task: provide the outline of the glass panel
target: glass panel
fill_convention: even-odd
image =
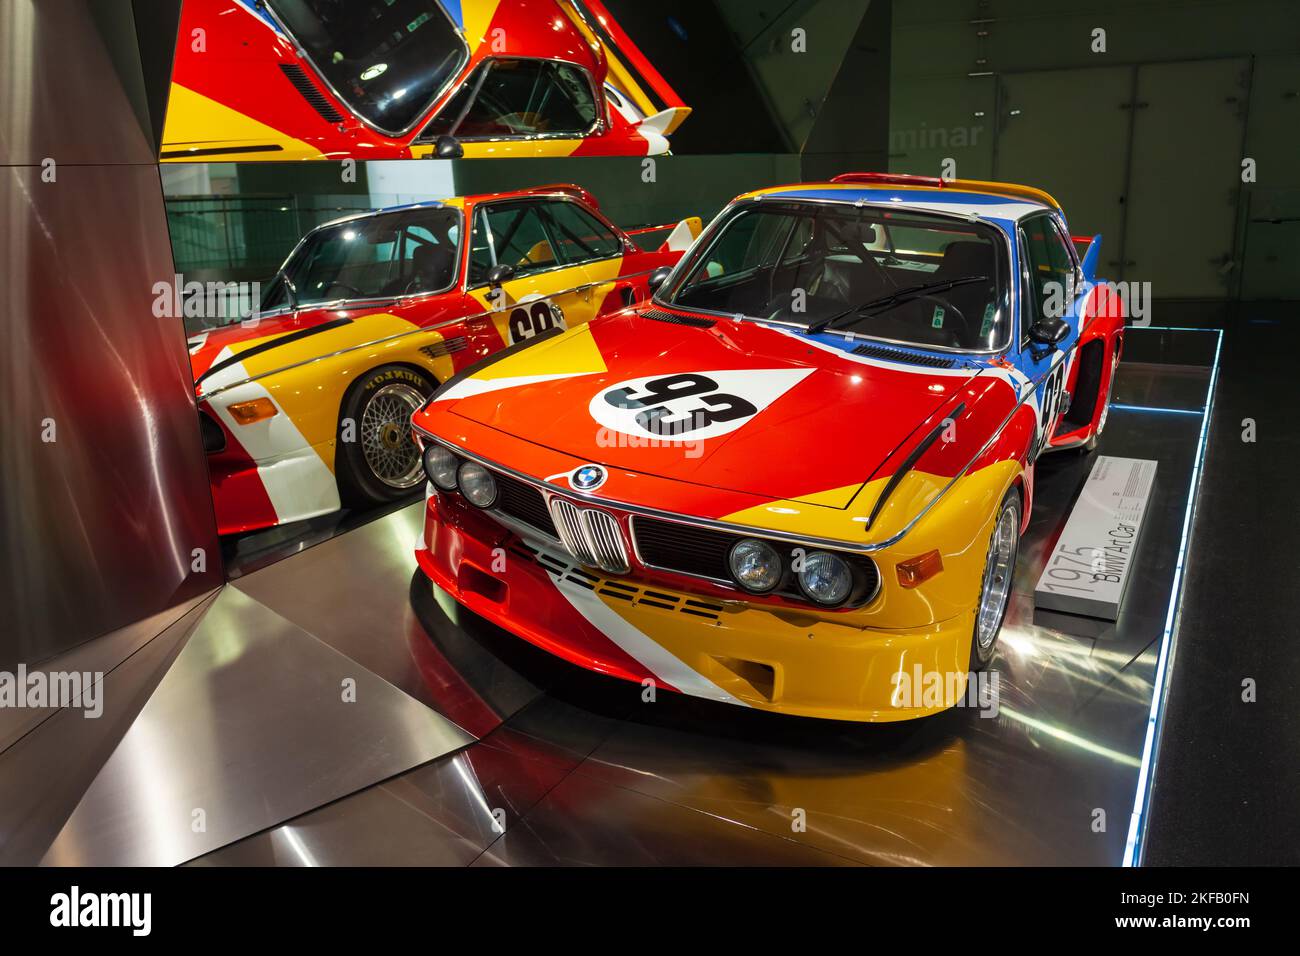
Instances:
[[[352,298],[377,298],[443,290],[454,281],[458,243],[458,213],[452,209],[432,208],[404,211],[358,219],[326,227],[311,234],[285,270],[300,305]],[[267,292],[275,296],[280,282]]]
[[[479,212],[476,219],[471,258],[470,284],[482,284],[486,279],[487,271],[495,264],[508,264],[515,268],[514,277],[521,277],[562,264],[556,255],[540,202],[494,204]]]
[[[438,94],[464,64],[469,52],[436,0],[347,0],[269,0],[269,5],[338,94],[359,115],[382,130],[396,135],[410,127],[432,104]]]
[[[622,244],[616,235],[600,221],[573,202],[557,200],[548,202],[545,207],[549,215],[558,251],[563,262],[571,264],[601,260],[619,254],[622,249]]]
[[[495,59],[484,62],[424,130],[419,139],[428,141],[442,135],[453,135],[463,139],[493,139],[542,134],[585,135],[595,124],[599,112],[587,75],[577,67],[552,61]]]
[[[707,246],[695,254],[673,289],[666,293],[667,301],[682,307],[807,325],[834,318],[834,328],[858,334],[923,346],[977,350],[997,349],[1006,339],[1006,317],[1000,293],[1003,266],[999,233],[985,224],[952,222],[909,214],[824,205],[790,204],[741,207],[728,218]]]
[[[1059,318],[1063,313],[1073,287],[1074,264],[1064,240],[1049,217],[1042,216],[1027,220],[1023,227],[1028,255],[1028,268],[1031,284],[1029,292],[1033,318],[1048,315]]]

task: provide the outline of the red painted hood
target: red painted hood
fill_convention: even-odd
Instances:
[[[868,361],[756,323],[722,320],[709,329],[659,322],[627,311],[530,347],[449,390],[426,414],[423,423],[437,434],[436,415],[444,410],[589,462],[721,489],[844,507],[881,464],[976,373]]]

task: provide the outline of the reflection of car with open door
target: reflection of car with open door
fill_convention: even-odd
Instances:
[[[598,155],[650,155],[668,152],[668,138],[690,111],[598,0],[231,0],[184,0],[161,153],[163,161],[352,158],[362,159]]]
[[[644,251],[600,213],[593,197],[577,186],[549,186],[515,192],[458,198],[361,214],[318,227],[303,238],[265,290],[257,317],[190,337],[190,351],[220,533],[240,532],[329,513],[343,505],[362,506],[400,499],[423,482],[419,453],[410,436],[409,418],[439,383],[493,352],[524,344],[541,332],[578,326],[598,315],[645,299],[650,272],[675,263],[699,229],[698,219],[679,223],[656,251]],[[634,233],[647,233],[669,227],[647,227]]]
[[[1079,260],[1058,204],[1044,192],[1016,185],[849,173],[830,182],[770,189],[740,197],[724,210],[644,306],[628,308],[576,329],[554,331],[521,354],[502,354],[442,389],[413,418],[432,485],[418,561],[431,580],[465,606],[553,653],[595,671],[722,701],[786,713],[874,722],[914,718],[954,704],[970,674],[991,662],[1012,589],[1019,540],[1032,506],[1036,460],[1049,448],[1090,447],[1102,429],[1123,331],[1122,306],[1112,287],[1094,278],[1099,236]]]

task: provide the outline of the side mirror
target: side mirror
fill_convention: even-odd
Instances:
[[[433,156],[438,159],[461,159],[464,155],[464,149],[461,143],[454,136],[443,134],[436,138]]]
[[[661,266],[650,273],[647,279],[647,286],[649,291],[653,294],[663,285],[670,275],[672,271],[672,266]]]
[[[1070,333],[1070,325],[1062,319],[1055,317],[1043,317],[1034,323],[1029,330],[1029,336],[1032,341],[1042,346],[1057,347]]]
[[[515,271],[514,267],[505,263],[499,263],[489,269],[486,275],[486,279],[488,286],[492,289],[499,289],[505,282],[510,280],[513,276]]]

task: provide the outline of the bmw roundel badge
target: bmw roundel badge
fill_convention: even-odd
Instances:
[[[572,487],[581,491],[591,491],[601,486],[607,478],[607,473],[601,465],[587,464],[576,469],[572,474],[570,479]]]

